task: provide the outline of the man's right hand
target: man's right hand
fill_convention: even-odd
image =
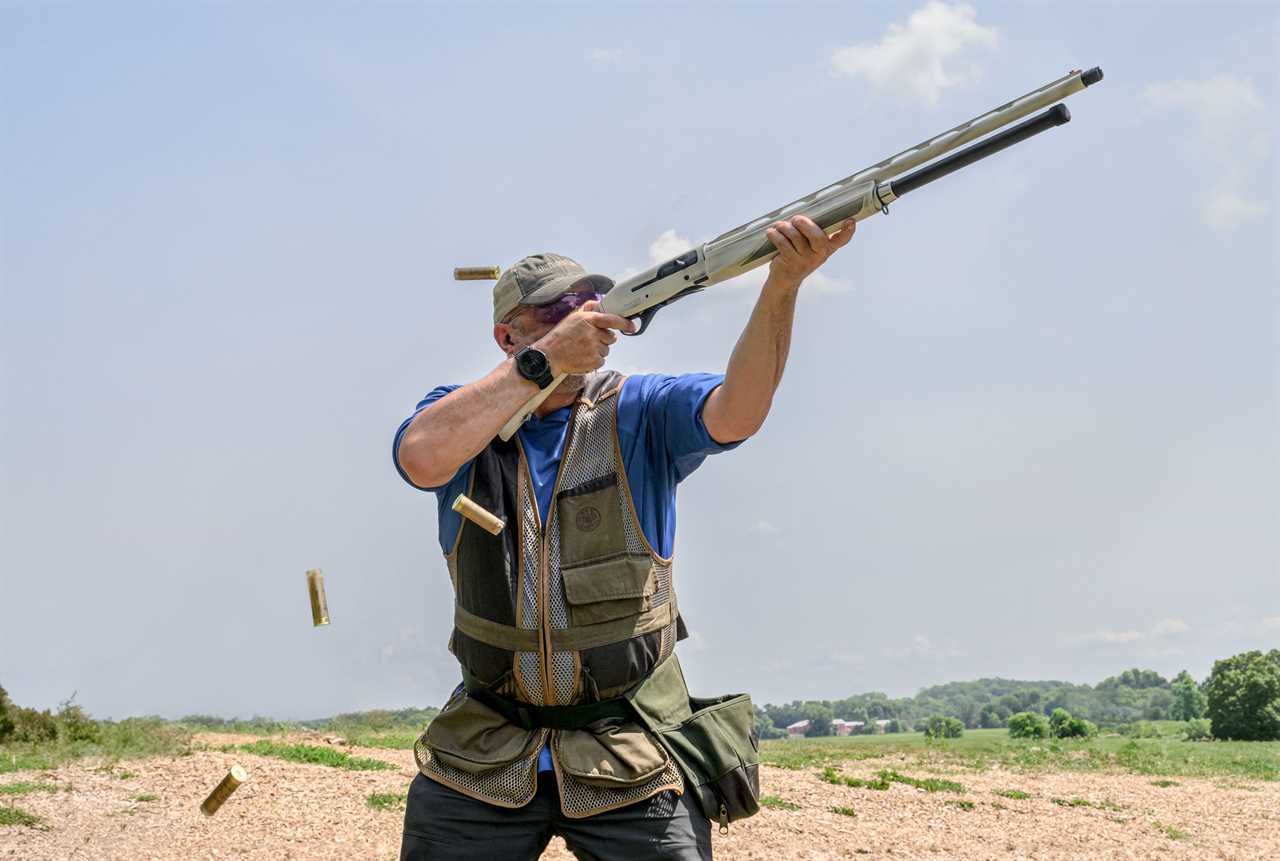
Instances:
[[[611,346],[617,339],[614,329],[630,333],[636,328],[631,321],[618,315],[600,311],[600,302],[592,300],[586,303],[570,314],[533,345],[548,357],[553,374],[583,374],[602,368]]]

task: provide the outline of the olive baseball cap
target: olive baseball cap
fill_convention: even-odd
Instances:
[[[571,289],[589,285],[589,289],[602,294],[608,292],[614,284],[613,280],[602,275],[588,273],[579,263],[566,256],[550,253],[539,253],[522,258],[502,273],[493,290],[494,312],[494,324],[499,323],[520,306],[540,306],[550,304]]]

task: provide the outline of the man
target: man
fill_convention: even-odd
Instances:
[[[710,820],[686,786],[675,758],[619,702],[641,682],[672,675],[683,686],[672,650],[686,634],[672,582],[676,486],[710,454],[730,450],[762,427],[788,355],[796,297],[802,281],[851,239],[857,225],[850,220],[830,238],[808,217],[797,216],[766,231],[778,254],[724,374],[624,376],[601,369],[618,332],[634,331],[631,321],[600,311],[599,299],[613,284],[559,254],[531,255],[507,270],[494,288],[494,338],[506,358],[475,383],[433,389],[397,432],[392,453],[405,481],[438,496],[440,539],[457,599],[450,649],[460,661],[464,680],[414,749],[421,770],[409,789],[401,859],[536,859],[555,833],[582,859],[710,859]],[[507,444],[496,436],[524,403],[560,373],[569,375]],[[506,522],[498,537],[459,517],[451,506],[461,493]]]

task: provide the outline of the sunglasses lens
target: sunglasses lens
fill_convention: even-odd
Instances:
[[[551,304],[536,308],[534,312],[535,319],[542,323],[553,324],[560,322],[574,310],[589,301],[594,300],[598,301],[602,298],[602,294],[594,292],[573,292],[564,294]]]

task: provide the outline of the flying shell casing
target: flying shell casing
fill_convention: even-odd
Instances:
[[[247,772],[239,764],[233,764],[227,773],[219,783],[210,793],[200,806],[201,812],[206,816],[213,816],[223,804],[247,778]]]
[[[459,494],[452,506],[453,510],[485,530],[496,536],[505,528],[505,521],[491,513],[466,496]]]
[[[323,575],[320,569],[313,569],[306,572],[313,622],[313,626],[328,625],[330,621],[324,588]]]
[[[499,266],[487,266],[483,267],[459,267],[454,269],[454,279],[459,281],[478,280],[496,280],[500,277],[501,269]]]

